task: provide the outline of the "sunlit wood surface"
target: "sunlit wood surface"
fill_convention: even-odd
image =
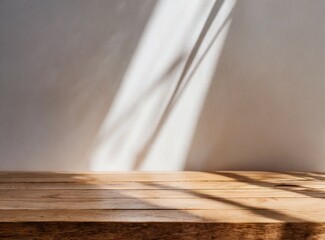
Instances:
[[[141,172],[115,173],[66,173],[44,172],[0,172],[0,239],[310,239],[325,239],[325,173],[288,172],[284,173],[262,172]]]

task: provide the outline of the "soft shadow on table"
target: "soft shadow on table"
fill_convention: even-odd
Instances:
[[[261,181],[253,179],[243,175],[230,172],[217,172],[213,173],[219,175],[229,177],[237,181],[242,181],[248,184],[254,185],[256,186],[268,188],[272,191],[272,189],[279,189],[304,195],[309,197],[316,198],[320,198],[325,200],[325,198],[321,196],[317,197],[314,193],[324,193],[324,191],[318,190],[313,188],[309,188],[305,187],[295,184],[294,185],[290,184],[290,181],[282,184],[277,184],[265,181]],[[285,174],[297,177],[301,177],[306,178],[310,180],[317,180],[324,181],[324,174],[320,173],[316,173],[290,172],[286,172]],[[292,226],[293,227],[291,223],[285,223],[284,227],[283,227],[281,239],[284,240],[292,238],[291,233]],[[266,217],[271,217],[275,219],[282,220],[288,216],[281,214],[280,215],[276,212],[271,211],[270,214],[267,214]],[[316,232],[318,230],[311,224],[307,226],[306,235],[313,235],[313,232]],[[304,219],[300,219],[289,217],[289,222],[297,220],[302,221]]]
[[[281,212],[277,210],[272,209],[268,209],[251,206],[246,205],[235,201],[231,199],[227,199],[219,196],[212,196],[208,194],[200,193],[192,189],[183,189],[175,187],[168,186],[160,183],[147,183],[148,185],[153,186],[160,188],[165,188],[183,192],[200,198],[207,199],[227,204],[231,206],[238,207],[241,209],[250,211],[254,214],[271,219],[284,222],[282,227],[281,236],[281,240],[287,240],[292,238],[292,232],[295,227],[293,222],[306,222],[304,229],[306,236],[313,235],[317,233],[318,229],[316,224],[310,223],[302,218],[298,218]],[[288,191],[308,196],[309,197],[315,197],[315,192],[316,193],[325,193],[318,190],[303,187],[296,185],[289,185],[277,184],[265,181],[259,181],[239,174],[227,172],[219,172],[215,173],[211,172],[211,173],[228,177],[233,179],[237,182],[241,182],[254,185],[272,190],[281,187],[280,189],[284,191]],[[294,176],[304,177],[305,176],[302,172]],[[292,189],[292,187],[299,187],[304,189]],[[315,198],[320,198],[324,199],[324,197],[317,197]],[[220,181],[219,184],[223,184]],[[310,174],[305,174],[308,176]],[[308,190],[310,193],[309,195]]]

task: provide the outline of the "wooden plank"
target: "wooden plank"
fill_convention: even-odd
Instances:
[[[325,199],[315,198],[244,198],[230,198],[212,197],[208,195],[201,195],[201,197],[197,196],[194,198],[182,198],[181,200],[176,198],[147,198],[111,199],[101,199],[97,200],[83,199],[81,198],[77,200],[73,199],[62,199],[44,198],[40,199],[36,198],[32,199],[22,199],[0,200],[0,209],[83,209],[155,209],[239,209],[252,208],[275,209],[286,209],[294,211],[298,209],[304,211],[316,211],[320,210],[325,212]]]
[[[0,222],[147,222],[171,222],[175,223],[180,222],[198,222],[202,223],[206,222],[217,223],[267,223],[290,222],[308,222],[325,223],[325,216],[323,211],[302,211],[298,209],[294,212],[287,209],[278,210],[258,209],[254,209],[213,209],[206,210],[200,209],[174,210],[166,209],[160,210],[156,209],[138,210],[111,210],[87,209],[83,210],[73,209],[22,210],[0,210]]]
[[[274,189],[284,189],[288,188],[293,189],[301,189],[310,190],[325,191],[325,181],[277,181],[276,183],[266,182],[245,182],[235,181],[229,182],[207,181],[196,181],[192,182],[188,181],[184,182],[177,181],[173,182],[169,181],[161,182],[130,182],[118,182],[96,183],[59,183],[55,182],[51,183],[39,183],[35,182],[31,183],[0,183],[0,189],[176,189],[174,188],[181,189],[257,189],[261,188]]]
[[[59,173],[51,172],[0,172],[0,182],[5,183],[21,182],[22,183],[30,182],[45,183],[58,182],[65,183],[89,183],[122,182],[126,181],[139,182],[159,182],[182,181],[180,182],[189,181],[263,181],[280,180],[278,181],[319,180],[325,180],[325,174],[321,173],[284,172],[237,172],[221,171],[219,172],[143,172],[110,172],[88,173],[90,172],[82,173],[75,173],[63,172]]]
[[[69,189],[21,189],[18,191],[15,189],[0,189],[0,200],[9,200],[22,198],[31,200],[37,198],[45,199],[48,198],[59,200],[64,199],[72,199],[76,200],[80,199],[89,200],[95,199],[99,200],[110,199],[118,199],[141,198],[145,199],[148,198],[196,198],[189,192],[176,189],[121,189],[117,190],[103,189],[76,189],[72,191]],[[320,198],[325,198],[325,191],[315,191],[302,189],[298,191],[294,189],[272,189],[272,190],[265,188],[259,188],[255,189],[196,189],[194,193],[208,195],[212,197],[234,198],[249,197],[258,198],[256,197],[284,198],[303,198],[307,197]]]

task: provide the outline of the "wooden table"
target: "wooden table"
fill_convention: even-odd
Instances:
[[[321,239],[325,239],[325,173],[316,173],[288,172],[284,173],[256,172],[160,172],[97,173],[11,172],[0,172],[0,239],[168,239]]]

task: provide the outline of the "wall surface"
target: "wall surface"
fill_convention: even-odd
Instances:
[[[295,170],[302,170],[325,171],[325,29],[325,1],[306,1],[246,0],[237,2],[232,14],[232,21],[219,63],[216,69],[196,131],[187,163],[187,169],[233,169],[246,170],[250,169]]]
[[[0,0],[0,170],[56,170],[75,171],[96,170],[215,170],[220,169],[249,170],[302,170],[325,171],[325,0],[216,0],[91,0],[32,0],[24,1]]]

